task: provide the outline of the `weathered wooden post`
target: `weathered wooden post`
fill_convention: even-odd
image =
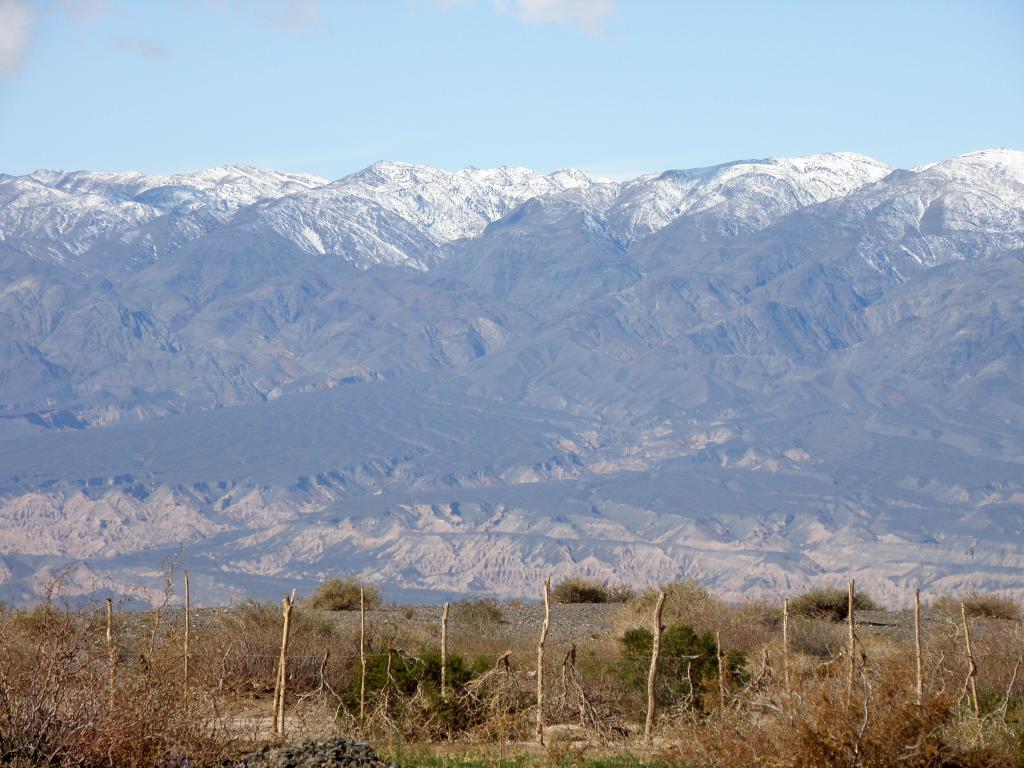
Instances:
[[[109,696],[111,710],[115,706],[116,672],[116,653],[113,638],[113,617],[112,598],[108,597],[106,600],[106,640],[108,653],[109,671]]]
[[[544,744],[544,698],[543,694],[544,656],[544,649],[547,635],[550,624],[550,577],[543,582],[544,614],[544,619],[538,644],[537,651],[536,692],[537,705],[536,726],[536,733],[539,743]]]
[[[286,687],[286,675],[287,649],[289,640],[291,619],[295,596],[294,588],[289,596],[282,599],[282,612],[283,618],[282,639],[278,664],[278,671],[274,699],[274,711],[272,722],[274,733],[278,736],[283,736],[285,731],[284,718]]]
[[[659,595],[656,605],[654,615],[652,652],[647,683],[647,710],[644,733],[645,744],[651,742],[656,713],[656,700],[655,691],[657,670],[660,653],[660,646],[663,629],[662,624],[662,615],[664,603],[666,599],[666,594],[663,590]]]
[[[789,642],[789,622],[790,616],[789,603],[788,599],[784,599],[782,632],[783,634],[783,666],[784,686],[785,692],[788,696],[791,690],[790,685]]]
[[[852,695],[856,669],[856,645],[855,622],[855,580],[850,578],[848,586],[848,645],[849,667],[847,684],[847,694],[848,700]]]
[[[184,663],[183,686],[183,698],[187,700],[188,695],[189,683],[190,649],[190,590],[188,569],[184,569]]]
[[[447,676],[448,659],[447,648],[447,629],[449,609],[449,603],[443,603],[441,619],[441,692],[442,698],[447,698],[448,693]]]
[[[575,670],[576,662],[577,647],[575,643],[572,643],[563,660],[561,667],[561,697],[564,702],[568,700],[568,678],[570,668]]]
[[[365,725],[365,694],[367,663],[365,651],[365,590],[361,586],[360,591],[360,651],[360,685],[359,718],[360,726]]]
[[[964,604],[961,602],[961,610],[965,644],[965,652],[969,667],[968,674],[968,683],[970,690],[973,708],[976,718],[981,716],[976,684],[977,668],[973,653],[969,627]]]
[[[722,648],[720,636],[720,632],[716,630],[715,636],[716,642],[716,649],[718,672],[718,679],[720,706],[724,709],[726,702],[726,698],[725,679]]]
[[[920,589],[915,589],[915,602],[914,617],[916,676],[916,705],[921,706],[923,699],[923,667],[921,633],[921,616]]]

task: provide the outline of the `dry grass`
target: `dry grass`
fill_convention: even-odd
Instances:
[[[925,694],[921,707],[914,702],[914,655],[909,633],[862,625],[853,689],[849,692],[843,627],[823,618],[793,618],[789,656],[782,658],[778,609],[758,604],[730,606],[692,581],[667,585],[654,748],[643,747],[639,741],[645,706],[652,595],[643,594],[618,610],[618,634],[549,644],[545,667],[547,720],[606,752],[663,753],[661,763],[684,766],[864,766],[1024,766],[1024,624],[983,618],[972,621],[982,718],[975,719],[965,694],[968,668],[963,653],[962,629],[956,616],[929,620],[925,634]],[[0,613],[0,764],[20,766],[126,766],[219,764],[225,756],[245,751],[266,734],[282,620],[280,605],[246,601],[228,610],[194,612],[190,691],[184,695],[180,607],[115,615],[116,676],[115,707],[110,707],[109,668],[102,606],[73,610],[53,598],[35,609]],[[465,747],[533,739],[535,632],[505,621],[505,606],[485,599],[453,603],[449,621],[449,695],[441,694],[437,628],[395,611],[369,611],[365,715],[359,719],[360,670],[356,621],[301,604],[294,613],[288,668],[287,723],[291,736],[361,735],[385,746],[447,742]],[[716,632],[722,637],[725,676],[719,686]]]
[[[100,628],[106,628],[100,607],[73,610],[53,599],[28,614],[7,612],[0,620],[0,764],[15,766],[149,766],[188,755],[199,764],[212,764],[251,740],[231,727],[207,689],[195,687],[185,695],[180,656],[173,638],[163,635],[143,641],[140,653],[114,652],[115,688],[111,694],[110,679],[111,660]]]
[[[676,762],[693,767],[756,765],[767,768],[840,767],[889,768],[893,766],[983,768],[1018,765],[1019,756],[1013,743],[1019,737],[1010,725],[995,719],[977,722],[958,704],[954,693],[941,691],[928,696],[920,706],[915,704],[905,665],[892,661],[867,666],[859,672],[852,693],[848,692],[845,674],[839,668],[803,668],[792,677],[790,694],[773,687],[746,694],[747,700],[738,700],[702,719],[696,718],[668,725],[666,729],[676,739],[669,751]]]
[[[973,618],[988,618],[1020,621],[1022,617],[1022,611],[1020,603],[1010,598],[998,595],[974,592],[960,597],[944,595],[935,600],[932,604],[933,609],[949,614],[960,615],[962,603],[968,617]]]

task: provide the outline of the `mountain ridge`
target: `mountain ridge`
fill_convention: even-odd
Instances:
[[[919,584],[934,590],[986,588],[1024,595],[1024,399],[1024,152],[991,149],[904,171],[850,153],[736,163],[614,182],[562,169],[546,176],[522,169],[442,171],[412,164],[380,163],[339,180],[230,168],[203,173],[193,186],[70,174],[44,176],[72,193],[21,177],[0,177],[0,563],[16,599],[27,599],[56,567],[77,562],[74,590],[128,590],[145,601],[159,561],[184,546],[200,600],[312,584],[342,566],[400,592],[526,594],[538,576],[576,574],[641,583],[697,577],[732,597],[772,596],[851,574],[879,595],[900,602]]]

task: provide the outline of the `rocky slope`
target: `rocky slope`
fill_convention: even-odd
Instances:
[[[907,171],[848,154],[736,163],[611,183],[573,170],[544,175],[519,169],[447,171],[385,162],[337,181],[244,168],[222,168],[179,176],[44,172],[0,179],[0,562],[14,599],[26,599],[54,569],[75,562],[74,590],[127,590],[145,600],[162,560],[184,549],[200,599],[218,603],[241,593],[270,594],[344,569],[382,582],[387,595],[426,599],[441,593],[532,594],[540,576],[579,573],[640,584],[694,575],[730,596],[775,595],[853,574],[882,597],[900,601],[917,584],[936,591],[974,587],[1024,592],[1024,153],[991,149]]]

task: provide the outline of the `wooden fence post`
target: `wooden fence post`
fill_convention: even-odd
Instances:
[[[447,629],[449,609],[449,603],[445,602],[442,607],[441,624],[441,692],[442,698],[447,698],[448,693],[447,676],[448,659],[447,648]]]
[[[291,619],[295,596],[294,588],[289,596],[282,599],[282,612],[283,618],[282,639],[278,664],[277,680],[274,698],[274,710],[272,722],[274,734],[278,736],[283,736],[285,731],[284,720],[286,677],[287,649],[289,639]]]
[[[109,596],[106,600],[106,640],[108,653],[109,669],[109,689],[110,706],[112,710],[115,705],[116,675],[116,653],[113,638],[113,615],[112,600]]]
[[[576,644],[572,643],[563,660],[561,668],[561,700],[568,702],[568,676],[570,667],[575,672],[577,649]]]
[[[789,622],[790,616],[789,603],[788,599],[784,599],[782,632],[783,636],[783,665],[784,687],[787,696],[790,692],[789,634]]]
[[[365,590],[361,586],[360,591],[360,684],[359,717],[361,728],[365,722],[365,692],[367,663],[365,651]]]
[[[183,686],[183,698],[187,699],[188,695],[189,683],[190,647],[190,590],[188,569],[184,569],[184,663]]]
[[[719,688],[720,706],[724,709],[726,702],[725,679],[724,672],[723,655],[720,636],[720,632],[716,630],[715,636],[716,642],[716,649],[718,672],[718,682]]]
[[[923,667],[921,633],[921,616],[920,589],[915,589],[915,602],[914,617],[916,676],[916,705],[921,706],[923,699]]]
[[[967,660],[969,665],[968,680],[975,717],[980,717],[980,709],[976,684],[977,668],[973,654],[968,621],[967,619],[965,606],[961,602],[961,610],[965,644],[965,649]]]
[[[662,632],[662,616],[663,608],[666,597],[666,593],[662,590],[659,594],[655,609],[654,619],[652,652],[647,683],[647,710],[644,733],[645,744],[651,742],[656,712],[656,705],[655,688]]]
[[[847,694],[848,700],[852,695],[856,669],[856,645],[855,622],[855,580],[850,578],[848,586],[848,644],[849,666],[847,685]]]
[[[544,649],[550,622],[550,601],[549,597],[550,587],[550,577],[543,582],[544,612],[544,619],[537,649],[536,694],[537,703],[536,730],[537,739],[540,744],[544,744],[544,715],[543,702]]]

